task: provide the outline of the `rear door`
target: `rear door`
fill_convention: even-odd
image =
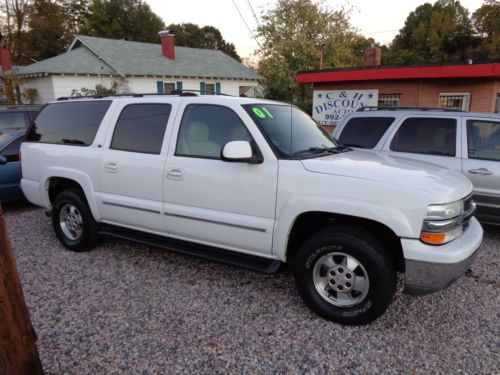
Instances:
[[[102,151],[99,172],[99,190],[96,194],[97,200],[103,221],[128,227],[159,233],[164,233],[165,229],[162,216],[163,194],[163,171],[166,158],[168,128],[173,120],[176,103],[168,102],[127,102],[121,103],[114,116],[114,125],[109,128],[105,143]]]
[[[435,164],[460,172],[462,171],[461,152],[461,128],[459,125],[459,118],[455,116],[444,116],[415,115],[403,117],[394,128],[391,134],[388,138],[383,148],[384,153],[411,158]]]
[[[463,149],[463,173],[470,179],[474,186],[474,199],[478,206],[478,210],[477,214],[482,220],[500,223],[500,119],[464,117],[462,123],[464,136]]]

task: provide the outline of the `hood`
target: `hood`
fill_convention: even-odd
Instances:
[[[442,197],[443,201],[438,203],[446,203],[463,198],[472,192],[472,185],[468,179],[460,173],[433,164],[410,159],[405,157],[389,155],[365,150],[355,150],[322,157],[302,160],[303,167],[311,172],[328,174],[381,182],[403,186],[420,190]]]

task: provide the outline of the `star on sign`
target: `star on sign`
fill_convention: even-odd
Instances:
[[[368,96],[370,100],[371,99],[373,98],[373,94],[371,93],[370,92]]]
[[[322,98],[322,94],[320,92],[318,95],[318,98],[322,99],[320,98]]]

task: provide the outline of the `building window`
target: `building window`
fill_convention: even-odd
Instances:
[[[395,107],[400,106],[400,102],[401,94],[379,94],[378,102],[378,106],[381,107]]]
[[[215,84],[213,83],[206,83],[205,88],[205,94],[208,95],[214,95],[215,93]]]
[[[470,104],[470,93],[441,93],[439,99],[439,107],[441,108],[461,110],[468,111]]]
[[[164,82],[164,93],[168,93],[172,92],[176,89],[175,84],[174,82]]]
[[[500,94],[497,94],[496,101],[495,109],[495,113],[500,113]]]

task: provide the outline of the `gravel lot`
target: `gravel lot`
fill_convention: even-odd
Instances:
[[[5,206],[7,223],[27,302],[38,337],[38,345],[45,371],[49,374],[161,373],[258,374],[284,373],[339,374],[499,374],[500,332],[500,228],[487,228],[481,253],[469,273],[446,291],[419,298],[409,297],[399,292],[386,315],[368,327],[343,327],[318,318],[306,308],[295,290],[292,277],[285,272],[269,276],[191,258],[122,241],[108,239],[92,252],[79,254],[67,251],[59,244],[43,211],[26,205]]]

